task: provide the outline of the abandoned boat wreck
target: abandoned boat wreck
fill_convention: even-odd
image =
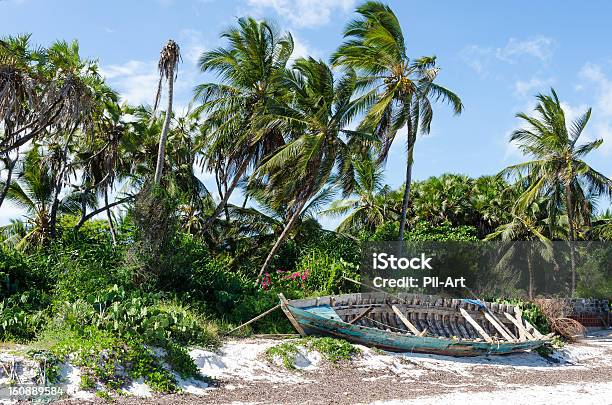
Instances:
[[[391,295],[383,293],[358,293],[287,301],[281,294],[281,307],[297,331],[304,336],[309,335],[330,336],[344,339],[356,343],[396,352],[418,352],[457,356],[471,356],[487,354],[505,354],[538,348],[551,338],[553,334],[544,336],[532,325],[522,318],[520,309],[510,305],[459,299],[442,298],[428,295],[410,294]]]

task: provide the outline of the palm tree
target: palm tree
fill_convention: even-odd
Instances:
[[[215,173],[221,200],[203,227],[207,228],[224,209],[231,195],[249,168],[255,169],[264,158],[274,152],[284,144],[282,133],[273,127],[263,131],[254,129],[254,123],[261,117],[269,113],[270,105],[282,101],[286,92],[282,82],[284,70],[293,50],[294,44],[290,34],[279,34],[267,21],[257,21],[251,18],[240,18],[237,25],[224,32],[221,37],[229,42],[229,46],[204,53],[199,61],[202,72],[215,72],[220,79],[221,83],[205,83],[196,87],[196,98],[202,101],[196,112],[207,115],[202,128],[202,138],[198,146],[205,150],[204,161],[207,169]]]
[[[501,225],[493,232],[486,236],[485,240],[494,240],[498,239],[504,241],[539,241],[547,250],[552,250],[552,245],[550,239],[545,235],[548,230],[546,206],[547,204],[546,198],[540,197],[537,201],[533,201],[530,205],[520,211],[515,207],[511,213],[511,220],[507,223]],[[525,245],[527,251],[522,250],[519,245],[511,244],[508,251],[506,252],[506,256],[526,256],[528,275],[528,298],[531,300],[534,296],[534,288],[533,259],[534,247],[532,242]]]
[[[455,114],[461,113],[463,106],[457,95],[434,82],[439,71],[435,57],[423,57],[412,60],[408,57],[403,33],[397,17],[389,7],[381,3],[370,1],[356,8],[361,17],[347,24],[344,34],[347,41],[342,44],[332,57],[333,65],[353,68],[363,75],[359,85],[369,89],[366,96],[370,102],[370,107],[361,125],[362,128],[375,131],[382,142],[380,159],[385,160],[398,131],[406,125],[407,135],[407,152],[406,179],[400,223],[399,239],[403,241],[411,185],[414,148],[418,132],[425,134],[429,133],[433,115],[431,99],[446,101],[453,107]]]
[[[17,244],[18,249],[33,245],[44,245],[51,239],[51,211],[54,201],[54,176],[53,169],[48,162],[42,155],[39,147],[34,146],[27,153],[21,165],[16,181],[11,184],[6,197],[8,201],[27,211],[25,227],[18,222],[14,222],[3,229],[5,236],[9,231],[23,229],[27,231]],[[74,213],[79,211],[79,197],[73,194],[69,194],[62,199],[58,207],[59,211],[63,213]]]
[[[275,253],[287,236],[306,205],[328,182],[333,172],[337,170],[338,180],[346,194],[349,194],[354,183],[352,162],[355,152],[363,141],[370,140],[364,133],[347,129],[351,121],[361,110],[360,100],[352,98],[357,84],[357,77],[353,71],[348,70],[339,78],[335,78],[330,67],[325,62],[309,59],[299,59],[295,62],[292,70],[286,72],[284,85],[294,97],[290,105],[281,104],[272,109],[270,114],[259,121],[264,128],[281,127],[290,140],[260,166],[256,173],[259,179],[263,179],[267,192],[276,197],[273,206],[286,205],[288,216],[284,228],[263,264],[258,275],[258,280],[273,258]]]
[[[181,58],[179,46],[171,38],[162,49],[160,53],[160,57],[158,63],[158,70],[160,75],[158,85],[154,106],[154,116],[160,101],[163,81],[167,80],[168,84],[167,107],[165,114],[164,124],[159,141],[157,160],[154,178],[154,184],[159,185],[161,180],[165,156],[166,143],[172,115],[174,88],[174,83],[178,69],[178,65]]]
[[[472,215],[472,208],[470,204],[469,197],[473,184],[473,180],[467,176],[463,175],[451,174],[446,173],[436,177],[432,177],[423,181],[415,183],[412,188],[412,209],[415,219],[426,221],[435,225],[440,225],[444,223],[451,223],[456,226],[470,224],[470,220]]]
[[[368,155],[367,158],[358,160],[354,163],[356,175],[354,189],[350,196],[333,202],[322,214],[332,216],[346,216],[336,229],[337,232],[347,233],[355,235],[362,231],[374,232],[378,226],[395,218],[400,212],[394,208],[394,202],[390,197],[391,192],[389,186],[383,184],[383,170],[375,159]]]
[[[577,240],[577,218],[584,217],[584,207],[591,207],[587,200],[589,195],[612,197],[612,181],[588,165],[583,159],[589,153],[602,145],[603,140],[599,139],[582,144],[578,142],[591,116],[591,108],[568,126],[563,108],[555,91],[551,88],[551,95],[538,94],[537,116],[533,117],[523,113],[516,115],[527,123],[527,127],[513,131],[510,140],[517,143],[520,150],[526,155],[535,158],[530,161],[511,166],[502,171],[502,175],[525,175],[529,186],[517,201],[517,211],[522,211],[542,195],[549,197],[548,212],[551,228],[556,225],[560,216],[559,207],[564,205],[569,234],[572,275],[572,294],[575,289],[575,254],[572,242]]]

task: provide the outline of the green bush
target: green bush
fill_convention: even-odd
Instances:
[[[85,300],[79,300],[72,302],[64,302],[58,305],[56,309],[57,316],[53,320],[55,328],[62,328],[80,332],[85,328],[91,326],[110,332],[118,336],[140,336],[145,342],[162,345],[169,341],[173,341],[185,344],[191,343],[214,347],[219,344],[216,328],[210,323],[205,321],[187,307],[175,302],[162,301],[159,295],[135,290],[129,292],[115,285],[95,295],[91,295]]]
[[[69,356],[72,364],[81,368],[83,375],[88,376],[84,384],[90,387],[95,386],[92,379],[104,385],[108,390],[117,391],[131,380],[142,378],[155,392],[176,392],[178,388],[176,380],[170,371],[166,370],[150,348],[145,345],[138,337],[121,338],[106,331],[102,331],[92,326],[87,326],[78,331],[72,331],[60,330],[48,332],[38,344],[49,345],[49,352],[60,361],[67,361]]]
[[[358,265],[350,263],[341,258],[337,258],[330,255],[325,251],[319,250],[314,250],[303,256],[296,267],[296,272],[290,275],[299,284],[295,287],[299,287],[301,281],[304,281],[301,285],[309,295],[329,295],[355,291],[357,287],[352,283],[348,282],[343,278],[359,279]]]

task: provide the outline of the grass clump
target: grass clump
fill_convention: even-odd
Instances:
[[[186,348],[173,343],[166,346],[166,354],[164,359],[169,366],[182,378],[190,378],[203,379],[203,378],[192,358],[190,357]]]
[[[334,364],[344,361],[349,361],[351,358],[360,353],[360,349],[354,346],[350,343],[344,340],[327,337],[308,337],[286,342],[285,342],[267,349],[265,353],[268,360],[280,359],[283,366],[288,369],[296,369],[295,362],[301,346],[308,350],[315,350],[321,354],[324,359]]]
[[[295,363],[296,357],[299,352],[299,348],[300,344],[296,341],[289,342],[285,342],[275,346],[268,348],[265,353],[268,360],[270,361],[274,361],[274,359],[279,358],[283,366],[288,369],[292,370],[296,368]]]

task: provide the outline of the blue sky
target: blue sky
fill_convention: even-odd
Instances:
[[[574,117],[593,106],[593,115],[584,139],[604,138],[604,145],[590,157],[589,162],[602,173],[612,177],[612,53],[609,17],[612,13],[612,3],[602,0],[590,0],[587,6],[549,0],[501,2],[485,1],[397,1],[387,2],[395,11],[402,25],[410,55],[414,57],[435,54],[442,69],[438,81],[459,94],[465,105],[465,112],[456,118],[445,105],[436,106],[431,135],[420,138],[416,147],[414,173],[416,180],[450,171],[475,176],[495,173],[504,167],[524,159],[508,141],[509,133],[521,124],[514,116],[518,112],[533,109],[533,95],[554,86],[563,102],[569,117]],[[250,0],[224,1],[208,0],[90,1],[0,0],[0,13],[3,17],[0,35],[30,33],[34,42],[45,45],[57,39],[78,39],[84,56],[98,59],[108,81],[129,103],[153,103],[156,79],[156,60],[160,49],[168,38],[174,38],[182,48],[184,60],[180,67],[177,88],[177,103],[182,107],[188,105],[194,85],[214,79],[197,71],[196,62],[201,52],[222,45],[218,33],[245,15],[272,20],[282,29],[291,31],[296,41],[296,53],[326,59],[342,40],[342,29],[352,16],[358,0]],[[399,142],[393,148],[386,168],[387,182],[395,187],[403,182],[405,146]],[[3,206],[0,213],[0,223],[16,213],[12,208]],[[328,227],[336,221],[324,220]]]

